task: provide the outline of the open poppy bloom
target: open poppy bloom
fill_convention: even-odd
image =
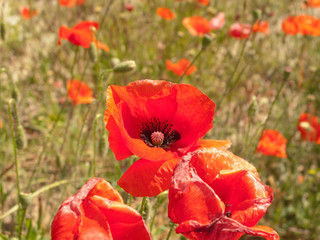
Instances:
[[[209,21],[210,27],[212,30],[217,30],[222,28],[225,24],[225,14],[223,12],[219,12],[216,17],[213,18]]]
[[[134,209],[124,204],[122,197],[108,182],[100,178],[91,178],[77,193],[71,196],[64,201],[58,211],[51,225],[51,234],[52,240],[67,240],[82,239],[91,240],[102,239],[125,240],[151,240],[151,236],[149,231],[140,214]]]
[[[313,7],[315,8],[320,7],[320,0],[307,0],[309,1],[305,1],[305,4],[304,2],[303,7]]]
[[[234,37],[239,39],[243,39],[248,38],[249,35],[251,30],[251,26],[248,24],[243,24],[236,22],[230,26],[229,32],[229,36]]]
[[[169,70],[175,73],[176,75],[181,76],[182,76],[185,71],[191,63],[191,62],[186,59],[181,59],[176,63],[174,63],[169,60],[166,61],[166,66],[167,70]],[[186,70],[185,76],[187,76],[191,74],[197,70],[197,68],[193,65],[191,65],[187,71]]]
[[[262,216],[264,215],[272,201],[273,195],[272,189],[261,182],[255,173],[246,169],[241,169],[241,163],[233,170],[229,169],[223,170],[224,164],[233,165],[226,161],[221,164],[214,158],[207,158],[205,162],[197,163],[192,154],[186,156],[178,163],[173,175],[169,190],[169,198],[168,215],[171,220],[179,225],[176,229],[176,233],[181,233],[189,239],[194,240],[219,239],[220,240],[237,240],[244,234],[246,234],[263,237],[268,240],[278,240],[279,236],[274,230],[266,226],[255,226]],[[203,166],[199,173],[198,165]],[[211,163],[212,160],[219,165]],[[202,172],[203,168],[207,171]]]
[[[314,142],[318,144],[320,144],[320,124],[317,117],[307,113],[302,113],[300,116],[298,123],[298,129],[301,134],[302,139]]]
[[[185,27],[186,27],[190,34],[196,36],[196,35],[203,36],[211,31],[210,24],[208,20],[201,16],[195,16],[191,17],[188,17],[184,18],[182,22]]]
[[[207,96],[191,85],[185,84],[176,84],[164,81],[150,80],[140,80],[131,83],[125,87],[110,85],[107,90],[107,108],[105,114],[105,119],[106,127],[109,132],[109,145],[117,160],[122,160],[134,154],[144,160],[137,160],[133,166],[134,171],[150,165],[143,174],[144,175],[156,173],[166,167],[172,168],[180,157],[199,144],[199,139],[205,135],[208,130],[212,128],[212,122],[214,114],[215,105]],[[130,183],[139,189],[138,185],[143,176],[142,176]],[[201,140],[199,147],[208,142]],[[150,168],[160,169],[153,172],[148,170]],[[142,186],[141,191],[147,186]]]
[[[264,155],[271,156],[275,156],[281,158],[285,158],[287,157],[286,150],[286,145],[287,141],[285,137],[279,132],[275,130],[267,129],[263,132],[263,134],[259,142],[257,147],[256,152],[260,152]]]
[[[85,83],[75,79],[74,80],[70,80],[67,82],[67,86],[68,96],[71,101],[73,105],[83,104],[87,104],[92,102],[96,99],[93,97],[93,93],[90,87]]]
[[[255,23],[252,28],[252,32],[254,33],[258,32],[266,34],[269,34],[269,25],[267,21],[265,21],[259,22],[259,21]]]
[[[63,6],[68,7],[72,7],[76,5],[83,5],[85,2],[85,0],[59,0],[60,5]]]
[[[171,20],[175,18],[176,17],[174,13],[168,8],[157,8],[157,15],[166,20]]]
[[[20,9],[20,13],[23,18],[28,20],[29,19],[32,17],[36,16],[38,13],[38,11],[34,10],[30,10],[30,8],[26,6],[27,7],[23,7]]]
[[[99,24],[100,23],[89,21],[84,21],[79,23],[72,28],[71,28],[65,26],[61,26],[59,32],[58,45],[62,44],[61,43],[61,39],[65,39],[70,41],[72,44],[86,48],[90,47],[91,42],[94,42],[97,48],[100,48],[107,52],[109,51],[109,48],[104,44],[96,39],[94,34],[92,31],[92,27],[93,27],[98,30]]]
[[[291,16],[284,20],[283,19],[282,26],[282,30],[287,34],[292,35],[301,34],[306,35],[319,36],[320,34],[320,19],[316,18],[316,17],[305,15],[301,15],[297,16]]]

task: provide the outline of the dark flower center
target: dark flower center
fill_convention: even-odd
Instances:
[[[155,118],[143,123],[141,127],[140,136],[140,138],[150,147],[160,147],[166,149],[173,143],[177,141],[182,137],[180,135],[176,130],[172,129],[172,125],[167,122],[169,121],[161,122],[158,118]]]

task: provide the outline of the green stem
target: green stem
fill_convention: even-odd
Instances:
[[[166,238],[166,240],[169,240],[173,229],[175,226],[175,225],[171,220],[170,224],[170,226],[171,224],[170,229]]]
[[[152,231],[156,215],[158,207],[159,207],[160,203],[160,198],[158,197],[154,207],[154,211],[150,226],[150,231],[152,234]]]
[[[195,62],[200,56],[204,50],[206,48],[201,48],[201,49],[193,59],[192,61],[185,70],[182,75],[178,81],[178,83],[182,83],[181,82],[183,79],[186,73],[189,69]]]
[[[93,161],[92,163],[93,167],[93,177],[96,177],[96,161],[97,145],[97,127],[98,121],[102,115],[101,114],[97,114],[94,121],[94,144],[93,142],[94,146]]]
[[[145,203],[146,205],[147,197],[143,197],[143,198],[140,208],[139,213],[142,214],[144,209]]]

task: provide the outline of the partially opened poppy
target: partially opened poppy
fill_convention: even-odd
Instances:
[[[63,6],[68,7],[72,7],[76,5],[80,5],[79,6],[84,4],[85,2],[85,0],[59,0],[60,5]]]
[[[157,15],[166,20],[171,20],[175,18],[176,17],[174,13],[168,8],[157,8]]]
[[[259,142],[257,147],[256,152],[260,152],[264,155],[271,156],[275,156],[281,158],[285,158],[287,157],[286,150],[286,145],[287,141],[285,137],[279,132],[275,130],[267,129],[263,132],[263,134]]]
[[[284,20],[283,19],[282,25],[282,29],[286,34],[293,35],[299,34],[315,36],[319,36],[320,34],[320,19],[317,18],[312,16],[304,15],[301,15],[297,16],[291,16]]]
[[[239,39],[243,39],[248,38],[249,35],[251,30],[251,26],[248,24],[243,24],[236,22],[230,26],[229,32],[229,36],[234,37]]]
[[[23,6],[20,10],[20,13],[23,18],[28,20],[29,19],[37,15],[38,13],[38,11],[34,10],[30,10],[30,8],[26,6],[24,8]]]
[[[174,63],[169,60],[166,61],[166,68],[171,71],[175,73],[176,75],[181,76],[183,75],[185,71],[191,63],[191,62],[186,59],[181,59],[176,63]],[[186,70],[185,76],[187,76],[191,74],[197,70],[197,68],[193,65],[191,65],[187,71]]]
[[[111,85],[107,90],[107,108],[105,114],[105,119],[106,127],[109,132],[109,145],[117,160],[122,160],[134,154],[144,160],[137,160],[133,169],[142,169],[142,166],[152,165],[155,170],[146,170],[144,174],[155,174],[163,168],[169,167],[172,169],[179,158],[193,148],[212,126],[212,122],[214,114],[215,105],[207,96],[191,85],[185,84],[176,84],[164,81],[150,80],[140,80],[131,83],[125,87]],[[133,185],[139,185],[140,177],[131,183]],[[153,192],[148,195],[159,194],[162,190],[157,193]]]
[[[269,240],[278,240],[279,236],[274,230],[266,226],[255,226],[262,216],[264,215],[272,201],[273,195],[272,189],[261,182],[256,174],[244,169],[238,168],[231,170],[222,170],[210,163],[210,158],[206,162],[211,165],[208,172],[198,176],[198,168],[194,163],[192,153],[182,158],[174,171],[169,190],[169,198],[168,215],[171,220],[179,225],[176,229],[176,233],[181,233],[189,239],[194,240],[219,239],[220,240],[237,240],[244,234],[259,236]],[[212,175],[212,168],[218,174]],[[202,178],[207,175],[209,182]]]
[[[51,234],[52,240],[71,240],[82,239],[91,240],[102,239],[125,240],[151,240],[151,236],[149,231],[140,214],[134,209],[124,204],[122,197],[108,182],[100,178],[92,178],[75,194],[66,199],[62,204],[57,213],[51,225]]]
[[[223,12],[219,12],[216,16],[209,21],[210,27],[213,30],[217,30],[222,28],[225,24],[225,14]]]
[[[71,80],[70,79],[67,83],[67,86],[68,96],[71,101],[73,105],[83,104],[87,104],[93,102],[95,98],[93,97],[93,93],[90,87],[85,83],[75,79]]]
[[[314,142],[318,144],[320,144],[320,122],[319,122],[317,117],[312,115],[308,113],[302,113],[300,116],[298,123],[298,129],[300,133],[303,140],[306,140]]]
[[[208,20],[201,16],[195,16],[191,17],[188,17],[184,18],[182,22],[185,27],[186,27],[190,34],[195,36],[196,35],[203,36],[211,31],[210,24]]]
[[[59,32],[58,45],[62,44],[61,43],[61,39],[65,39],[70,41],[72,44],[86,48],[90,47],[91,42],[94,42],[97,48],[100,48],[107,52],[109,51],[109,49],[106,45],[99,41],[95,38],[95,34],[93,33],[92,28],[98,29],[99,25],[99,23],[90,21],[84,21],[77,24],[72,28],[67,27],[65,26],[61,26]]]

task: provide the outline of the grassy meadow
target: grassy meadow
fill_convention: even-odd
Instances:
[[[100,0],[87,0],[82,6],[62,7],[57,0],[0,0],[0,20],[1,26],[0,53],[0,239],[18,239],[21,228],[21,240],[50,239],[51,223],[62,202],[77,191],[92,176],[104,178],[120,192],[125,202],[139,210],[142,198],[131,197],[117,185],[117,181],[136,157],[117,162],[112,151],[108,146],[108,132],[105,128],[104,117],[106,106],[106,89],[111,84],[124,86],[133,81],[143,79],[165,80],[175,83],[188,83],[201,90],[216,104],[213,127],[204,137],[212,139],[229,139],[232,143],[230,151],[247,160],[256,167],[263,182],[272,187],[274,192],[273,202],[259,224],[269,226],[276,230],[282,240],[320,240],[320,144],[303,140],[297,128],[299,118],[302,113],[309,113],[320,118],[320,37],[299,34],[295,35],[286,35],[281,28],[282,21],[289,16],[304,14],[320,17],[320,8],[302,8],[303,0],[256,0],[222,1],[212,0],[205,6],[192,1]],[[64,39],[57,45],[60,25],[71,27],[84,20],[97,21],[100,25],[95,34],[97,39],[109,47],[109,51],[78,46]],[[192,36],[182,23],[184,17],[201,16],[211,20],[218,12],[225,12],[225,25],[220,29],[211,31],[212,43],[202,50],[202,36]],[[165,192],[159,197],[148,198],[150,212],[145,220],[150,228],[155,205],[159,205],[151,234],[155,240],[166,239],[171,225],[167,213],[168,200]],[[286,158],[264,155],[255,151],[263,129],[276,129],[287,139]],[[228,36],[229,27],[235,22],[253,24],[257,18],[269,23],[270,34],[256,33],[245,39],[239,39]],[[73,105],[68,97],[67,80],[78,79],[89,85],[95,99],[92,103]],[[183,58],[192,61],[197,70],[191,74],[182,78],[166,68],[166,59],[175,62]],[[134,60],[136,65],[135,71],[117,73],[112,71],[116,61]],[[171,20],[162,19],[156,13],[158,7],[169,7],[177,16]],[[19,11],[24,5],[36,10],[38,14],[28,19],[23,18]],[[18,202],[17,183],[22,197],[21,223],[18,224],[17,206]],[[182,235],[172,232],[170,239],[185,239]],[[244,236],[240,239],[264,239],[256,237]],[[287,68],[292,69],[288,78],[284,73]],[[13,138],[19,141],[17,150]],[[259,8],[258,17],[252,13]],[[133,9],[128,9],[128,3],[132,4]]]

